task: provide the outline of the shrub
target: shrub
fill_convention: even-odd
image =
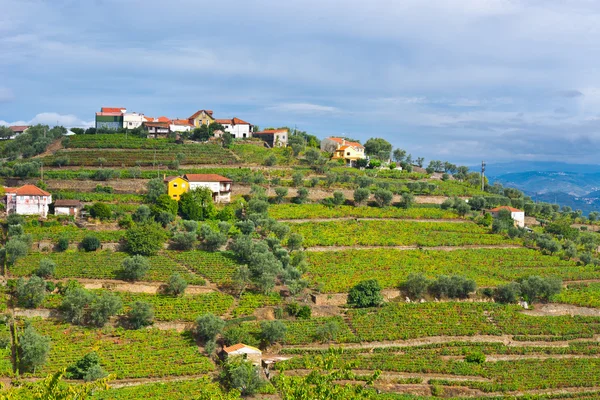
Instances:
[[[220,377],[225,386],[238,391],[244,396],[251,396],[258,392],[265,384],[264,380],[261,377],[259,368],[251,363],[251,362],[240,357],[235,357],[228,360],[223,366],[223,370]]]
[[[302,187],[297,190],[297,195],[294,200],[294,202],[298,204],[302,204],[306,202],[308,200],[309,192],[307,188]]]
[[[296,317],[300,319],[310,319],[312,314],[312,311],[310,307],[306,305],[305,305],[301,307],[300,307],[297,313],[296,312]]]
[[[543,301],[549,301],[553,295],[560,293],[562,286],[561,280],[556,278],[544,278],[537,276],[530,276],[519,281],[520,284],[521,294],[526,301],[533,303],[540,300]]]
[[[480,352],[475,351],[466,355],[465,360],[465,361],[469,363],[482,364],[486,361],[486,355]]]
[[[127,245],[127,249],[129,253],[137,255],[149,256],[154,255],[161,249],[166,239],[166,234],[162,227],[155,223],[149,223],[145,224],[137,224],[126,231],[125,237]]]
[[[100,240],[95,236],[91,235],[86,235],[81,242],[81,246],[84,250],[88,252],[95,251],[100,248],[101,244]]]
[[[127,319],[130,326],[134,329],[139,329],[153,324],[154,316],[154,311],[152,307],[149,303],[145,302],[137,301],[131,305],[131,307],[127,314]]]
[[[407,209],[411,207],[414,202],[414,196],[410,193],[407,192],[402,194],[402,198],[400,202],[400,206],[405,209]]]
[[[355,206],[358,206],[364,204],[368,199],[370,195],[370,191],[368,189],[364,188],[357,188],[354,192],[354,200]]]
[[[80,325],[85,322],[85,315],[86,307],[89,305],[93,298],[92,293],[80,287],[73,287],[67,289],[60,308],[66,321]]]
[[[279,187],[275,189],[276,198],[275,196],[275,202],[279,204],[283,202],[288,194],[288,189],[284,187]]]
[[[456,298],[462,299],[468,297],[471,292],[475,291],[476,285],[474,281],[465,277],[456,275],[450,276],[440,275],[438,279],[431,282],[429,286],[429,292],[434,296],[440,298],[445,297],[453,299]]]
[[[188,285],[187,281],[179,274],[175,273],[169,277],[169,279],[167,282],[165,290],[166,293],[175,296],[179,296],[183,294]]]
[[[316,339],[322,342],[327,342],[336,340],[341,330],[341,328],[338,322],[334,320],[329,320],[324,324],[320,326],[316,329],[315,335]]]
[[[225,325],[225,321],[211,313],[207,313],[198,317],[195,322],[194,332],[198,337],[201,340],[206,343],[215,339],[218,334],[222,333],[223,329]]]
[[[301,172],[297,172],[292,175],[292,182],[295,187],[297,187],[301,186],[303,182],[304,176]]]
[[[339,191],[335,191],[333,194],[333,199],[332,201],[334,205],[342,205],[345,203],[345,199],[346,200],[344,195],[343,192]]]
[[[355,307],[361,308],[378,306],[383,302],[383,298],[381,294],[381,287],[378,281],[373,279],[374,280],[366,280],[358,283],[357,285],[350,289],[348,296],[348,305]]]
[[[521,288],[519,284],[514,282],[507,284],[503,285],[499,285],[495,290],[493,294],[493,297],[496,302],[505,304],[510,303],[515,303],[518,299],[521,292]]]
[[[10,238],[6,244],[4,249],[6,258],[9,264],[15,264],[16,260],[27,255],[28,251],[29,251],[30,245],[24,241],[17,238]]]
[[[55,262],[48,258],[43,258],[40,262],[38,269],[34,272],[34,274],[42,278],[48,278],[54,275],[56,266]]]
[[[178,232],[173,236],[172,240],[174,248],[178,250],[190,250],[194,248],[197,242],[197,236],[195,232]]]
[[[109,320],[113,316],[119,313],[122,308],[122,301],[117,295],[110,293],[104,293],[100,295],[95,295],[89,309],[89,323],[102,328]]]
[[[393,194],[391,191],[384,189],[377,189],[374,194],[374,197],[379,207],[383,207],[388,206],[391,204],[393,198]]]
[[[125,258],[122,262],[122,275],[125,279],[134,281],[143,278],[147,272],[150,267],[150,263],[144,256],[138,255],[133,255],[135,256]]]
[[[66,377],[70,379],[82,379],[87,382],[94,381],[105,377],[109,374],[100,366],[100,358],[95,351],[87,354],[73,365],[69,366],[66,371],[67,372]]]
[[[99,202],[95,203],[94,203],[90,209],[90,215],[94,218],[96,218],[102,220],[107,220],[111,218],[112,216],[112,212],[109,206],[106,204]]]
[[[133,220],[138,223],[145,223],[149,220],[151,215],[151,211],[149,207],[146,205],[140,205],[133,214],[132,217]]]
[[[64,237],[60,237],[57,244],[57,249],[60,251],[66,251],[69,247],[69,241],[68,237],[66,237],[62,236]]]

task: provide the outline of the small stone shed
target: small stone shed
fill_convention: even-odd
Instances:
[[[253,364],[259,366],[261,365],[262,353],[259,349],[252,346],[246,345],[242,343],[238,343],[228,347],[227,346],[223,348],[224,358],[240,356],[248,360]]]

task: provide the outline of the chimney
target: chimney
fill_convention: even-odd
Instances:
[[[346,140],[344,139],[342,139],[342,145],[344,146],[346,144]]]

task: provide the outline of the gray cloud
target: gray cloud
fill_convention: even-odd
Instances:
[[[577,90],[562,90],[557,92],[557,95],[562,97],[569,98],[575,98],[584,96],[584,95],[581,91]]]

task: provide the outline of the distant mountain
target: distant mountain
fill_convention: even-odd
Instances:
[[[488,176],[491,181],[502,183],[505,186],[514,187],[530,194],[541,194],[551,192],[563,192],[574,196],[583,197],[589,193],[600,190],[600,172],[592,173],[557,172],[535,171],[521,172],[509,173],[497,176]]]
[[[495,177],[506,174],[530,171],[543,172],[560,172],[582,174],[587,174],[600,173],[600,165],[592,164],[574,164],[559,162],[525,161],[514,161],[516,162],[502,163],[491,163],[486,165],[486,176]],[[469,168],[474,171],[480,171],[481,167],[480,165],[476,165]]]

